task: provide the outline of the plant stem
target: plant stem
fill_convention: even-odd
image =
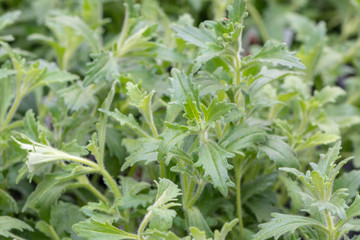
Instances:
[[[188,205],[189,208],[191,208],[197,200],[201,194],[205,186],[205,182],[201,182],[200,185],[199,184],[195,194],[191,199]]]
[[[328,240],[335,240],[334,234],[336,232],[334,231],[335,229],[333,225],[333,222],[331,218],[330,212],[327,209],[325,212],[326,221],[328,226],[327,230],[328,228],[328,238],[329,236]]]
[[[152,218],[153,216],[153,212],[151,211],[147,213],[144,218],[140,225],[139,229],[138,230],[138,237],[140,240],[144,240],[143,233],[145,229],[145,228]]]
[[[17,92],[14,102],[7,115],[5,119],[4,123],[2,127],[2,129],[5,129],[13,117],[19,105],[22,98],[21,93],[20,95],[20,91],[17,91]]]
[[[242,170],[242,166],[240,156],[238,158],[234,158],[234,165],[236,181],[236,197],[237,213],[239,221],[238,226],[239,224],[240,240],[242,240],[244,239],[244,233],[242,217],[242,212],[241,193],[241,188]]]
[[[118,188],[118,186],[114,179],[111,176],[103,167],[101,170],[100,168],[100,172],[108,183],[114,195],[115,201],[120,198],[121,198],[121,194]]]
[[[89,179],[85,176],[82,176],[78,178],[80,182],[82,182],[83,183],[85,188],[87,189],[92,193],[99,199],[105,203],[109,202],[108,201],[108,199],[96,188],[90,183]]]
[[[159,161],[160,173],[160,178],[166,178],[166,174],[165,163],[164,159],[162,159]]]
[[[50,233],[53,239],[56,240],[60,240],[60,238],[57,234],[53,227],[54,226],[49,225]]]

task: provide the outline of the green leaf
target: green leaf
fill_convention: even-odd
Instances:
[[[0,189],[0,203],[3,202],[5,202],[8,207],[13,211],[16,213],[18,213],[18,206],[16,202],[12,196],[4,190],[2,189]]]
[[[178,37],[184,40],[189,43],[194,45],[205,49],[209,47],[209,43],[215,44],[217,43],[217,39],[205,28],[203,24],[198,28],[189,25],[185,26],[178,25],[172,26],[172,28],[176,33]]]
[[[232,110],[236,108],[236,105],[231,103],[223,102],[218,102],[218,98],[216,96],[212,101],[210,105],[209,105],[207,109],[203,104],[201,104],[201,108],[203,112],[205,119],[206,122],[213,122],[220,119],[223,116]]]
[[[242,202],[245,202],[249,200],[253,195],[257,194],[262,193],[267,189],[275,184],[275,182],[277,179],[277,174],[275,173],[271,173],[273,174],[263,175],[258,177],[254,180],[248,182],[242,186],[241,190],[241,194]]]
[[[194,121],[200,122],[201,116],[201,112],[197,109],[196,104],[196,102],[194,102],[192,96],[190,95],[189,94],[186,100],[186,103],[184,103],[184,106],[186,114],[183,116],[191,120],[196,120]]]
[[[130,155],[126,158],[126,162],[122,165],[121,170],[122,171],[123,171],[129,167],[139,162],[145,162],[145,164],[158,160],[158,152],[157,150],[159,146],[159,141],[155,141],[151,139],[138,139],[134,141],[129,141],[128,139],[124,139],[122,143],[123,143],[128,150],[128,152],[130,148],[134,148],[134,150],[132,150]],[[132,144],[136,144],[135,147],[129,145],[134,145]]]
[[[315,91],[314,95],[316,100],[319,102],[320,106],[322,106],[326,104],[327,103],[334,103],[339,96],[342,96],[346,94],[346,92],[342,89],[339,87],[325,86],[327,87],[325,87],[319,91]]]
[[[293,72],[285,70],[273,69],[267,69],[266,67],[262,67],[259,73],[255,76],[250,85],[248,90],[249,94],[254,95],[256,92],[267,84],[273,81],[278,80],[290,74],[294,74]]]
[[[96,90],[93,86],[83,87],[79,82],[76,83],[69,86],[70,87],[63,88],[58,91],[59,95],[63,98],[65,103],[67,107],[74,111],[77,111],[81,109],[87,109],[91,106],[95,104],[97,100],[95,96]]]
[[[317,227],[321,229],[325,229],[325,227],[318,221],[311,218],[301,216],[282,214],[274,213],[271,221],[267,223],[259,225],[260,231],[253,236],[253,240],[264,240],[273,237],[277,239],[282,235],[289,232],[292,232],[299,228],[306,226],[310,226]]]
[[[236,23],[242,23],[243,20],[246,16],[246,0],[234,0],[233,4],[228,7],[229,14],[229,18],[231,22]]]
[[[192,236],[194,240],[207,240],[205,232],[198,229],[199,228],[193,227],[188,228],[190,229],[191,236]]]
[[[320,145],[332,143],[338,140],[339,140],[340,136],[333,134],[321,133],[319,132],[314,135],[312,135],[302,144],[295,150],[299,151],[307,148],[311,146],[315,146]]]
[[[145,190],[149,190],[150,186],[150,184],[146,182],[138,182],[132,178],[130,177],[120,177],[121,179],[121,188],[122,196],[121,198],[117,200],[116,204],[122,209],[127,209],[131,208],[136,209],[140,206],[145,207],[151,203],[154,199],[154,196],[151,191],[147,194],[143,193],[139,193]]]
[[[353,202],[350,206],[346,211],[346,219],[341,219],[336,223],[335,227],[339,228],[340,227],[346,223],[348,221],[353,218],[357,216],[360,216],[360,198],[359,194],[357,194],[354,201]]]
[[[162,231],[166,231],[171,228],[173,219],[176,215],[176,211],[168,208],[181,205],[180,204],[173,202],[177,200],[177,196],[181,195],[180,190],[176,184],[167,179],[160,179],[159,183],[155,182],[157,185],[158,190],[156,196],[155,203],[146,210],[152,213],[153,217],[151,219],[149,226],[152,229],[158,229]]]
[[[36,223],[35,228],[51,239],[53,240],[57,240],[60,239],[59,237],[52,226],[46,222],[42,220]]]
[[[150,135],[140,127],[139,123],[136,121],[132,114],[130,114],[127,116],[123,114],[117,109],[115,109],[115,112],[111,112],[100,109],[99,111],[103,112],[114,118],[115,120],[119,121],[122,126],[126,125],[127,126],[134,130],[138,135],[144,137],[149,137],[150,139]]]
[[[355,197],[358,192],[358,190],[360,186],[360,170],[353,170],[350,172],[346,172],[344,173],[339,177],[335,180],[333,190],[336,191],[337,189],[346,188],[348,189],[349,193],[349,198],[351,198]]]
[[[26,112],[24,119],[23,118],[25,130],[28,136],[29,136],[33,139],[39,141],[39,136],[38,125],[36,121],[34,113],[32,109],[31,109]]]
[[[115,57],[113,56],[111,52],[101,52],[103,53],[93,54],[91,56],[93,60],[93,61],[86,66],[88,66],[88,70],[86,73],[83,83],[84,86],[89,86],[90,84],[97,83],[101,83],[105,81],[107,82],[111,82],[115,76],[119,74],[118,70],[117,61]]]
[[[36,142],[32,140],[24,135],[20,136],[25,140],[22,142],[14,138],[14,139],[20,146],[20,147],[28,152],[26,164],[30,173],[33,173],[36,169],[36,167],[47,163],[50,163],[62,160],[70,160],[76,162],[83,163],[93,167],[95,169],[97,168],[96,164],[86,159],[75,156],[56,149]]]
[[[66,171],[45,175],[44,180],[39,183],[36,188],[28,197],[26,202],[23,207],[22,212],[29,208],[36,209],[36,207],[41,205],[44,206],[44,201],[48,201],[52,204],[51,198],[54,201],[59,197],[67,185],[68,184],[62,184],[67,181],[83,175],[89,174],[94,172],[94,169],[88,168],[88,167],[72,165],[68,165],[65,169]]]
[[[281,138],[277,136],[269,136],[268,141],[262,145],[259,145],[259,150],[264,153],[268,156],[270,160],[274,161],[278,166],[282,166],[298,168],[299,164],[297,158],[295,157],[295,153],[288,144],[281,140]]]
[[[75,30],[75,32],[83,37],[87,40],[89,44],[97,54],[100,50],[99,41],[94,31],[81,19],[77,16],[73,17],[63,15],[65,16],[58,16],[53,18],[52,20],[58,23],[62,24],[71,28]]]
[[[197,207],[193,206],[192,207],[186,210],[188,215],[190,229],[195,228],[203,233],[204,237],[206,236],[211,237],[213,236],[213,234],[210,228],[207,223],[202,214]]]
[[[257,143],[264,141],[266,136],[265,131],[259,128],[255,127],[250,127],[246,125],[243,125],[239,126],[234,129],[230,129],[221,140],[220,145],[228,151],[233,153],[237,153],[240,154],[242,149],[246,149],[250,147],[255,145]]]
[[[246,59],[246,64],[249,65],[261,63],[267,63],[271,64],[275,67],[279,65],[289,67],[287,68],[292,68],[305,69],[305,65],[301,63],[299,58],[296,57],[294,53],[288,51],[285,43],[281,43],[274,41],[267,41],[262,49],[258,54],[253,57]]]
[[[226,240],[226,237],[227,235],[238,222],[238,219],[235,219],[230,222],[226,222],[223,226],[220,232],[217,230],[215,230],[214,240]]]
[[[172,89],[170,90],[172,94],[172,101],[173,101],[178,104],[183,104],[187,99],[189,94],[193,96],[192,97],[196,102],[196,106],[199,110],[200,108],[198,100],[199,96],[199,91],[195,86],[193,82],[191,77],[189,77],[183,72],[177,69],[173,68],[171,72],[171,76],[170,80],[172,85]]]
[[[24,230],[33,231],[32,227],[30,226],[26,223],[22,221],[12,217],[8,216],[0,216],[0,236],[2,236],[8,238],[18,239],[18,237],[14,234],[11,233],[10,230],[15,230],[22,231]]]
[[[57,233],[61,236],[63,236],[67,234],[71,234],[71,229],[72,225],[79,222],[83,220],[85,220],[83,214],[79,211],[80,209],[78,206],[67,202],[62,202],[62,201],[57,204],[52,206],[51,211],[50,223],[55,229]]]
[[[138,239],[137,235],[129,233],[128,233],[117,228],[108,223],[109,222],[103,223],[99,222],[92,219],[88,219],[88,220],[80,222],[72,226],[73,230],[81,237],[87,240],[102,240],[106,239],[109,240],[134,239]]]
[[[341,142],[339,141],[331,148],[330,148],[326,154],[322,154],[321,153],[319,162],[317,165],[318,169],[318,170],[321,174],[323,176],[329,176],[332,166],[339,157],[339,153],[341,148]],[[317,169],[313,169],[316,171]]]
[[[8,26],[12,24],[17,20],[21,13],[21,11],[6,11],[6,13],[1,16],[0,19],[0,31],[7,27]]]
[[[234,186],[234,183],[230,179],[228,173],[228,169],[231,169],[232,167],[227,161],[227,159],[235,156],[234,154],[227,151],[214,142],[208,141],[200,145],[199,154],[199,160],[193,166],[198,167],[202,166],[204,170],[204,177],[210,177],[215,187],[225,196],[228,194],[228,187]]]
[[[16,71],[7,69],[0,69],[0,123],[2,123],[5,119],[8,110],[11,104],[14,97],[14,95],[13,82],[10,76],[16,74]]]

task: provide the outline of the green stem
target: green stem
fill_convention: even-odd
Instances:
[[[234,57],[234,61],[235,69],[234,67],[235,73],[235,77],[233,81],[235,82],[233,82],[235,86],[239,85],[241,81],[241,75],[240,77],[241,71],[240,73],[241,67],[241,65],[240,52],[236,52],[236,56]],[[239,36],[240,40],[238,41],[241,41],[241,36],[240,38]],[[239,47],[240,49],[242,48],[240,47]]]
[[[237,213],[239,221],[238,225],[239,225],[240,240],[243,240],[244,238],[244,233],[242,215],[242,211],[241,192],[241,188],[242,170],[242,166],[241,162],[240,157],[234,159],[234,163],[236,182],[236,199]]]
[[[17,92],[14,102],[7,115],[4,121],[4,123],[2,127],[2,129],[8,128],[7,127],[7,126],[13,117],[21,101],[22,97],[19,90],[18,92],[17,90]]]
[[[160,178],[166,178],[166,172],[165,163],[164,159],[162,159],[159,161],[160,173]]]
[[[147,213],[144,218],[140,225],[140,226],[138,230],[138,239],[143,240],[144,240],[143,233],[145,229],[145,228],[147,225],[151,220],[153,216],[153,212],[151,211]]]
[[[261,16],[255,7],[248,1],[247,4],[247,8],[251,16],[255,22],[259,30],[259,32],[263,41],[265,42],[270,39],[270,37],[264,22]]]
[[[9,124],[3,128],[3,132],[5,130],[8,130],[19,127],[23,125],[23,121],[21,120],[17,121],[16,121],[10,124]]]
[[[108,201],[108,199],[96,188],[92,185],[86,176],[83,176],[79,177],[80,182],[82,182],[83,183],[85,188],[89,190],[94,195],[99,199],[105,203],[109,202]]]
[[[85,165],[89,166],[93,168],[98,171],[100,170],[98,164],[95,163],[91,161],[84,158],[68,155],[67,156],[63,158],[65,159],[69,159],[68,160],[84,164]]]
[[[332,222],[331,216],[328,210],[326,210],[325,213],[326,220],[328,227],[328,238],[329,236],[328,240],[335,240],[335,235],[334,237],[335,231],[335,229],[333,225],[333,220]]]
[[[115,199],[116,200],[120,198],[121,198],[121,194],[118,188],[118,186],[114,179],[111,176],[104,168],[99,170],[101,171],[100,172],[108,183],[114,195]]]
[[[57,234],[53,227],[54,226],[48,225],[49,227],[50,233],[53,239],[56,240],[60,240],[60,238]]]
[[[200,196],[205,186],[205,182],[201,182],[200,185],[199,184],[195,194],[191,199],[188,205],[188,208],[191,208],[195,203]]]

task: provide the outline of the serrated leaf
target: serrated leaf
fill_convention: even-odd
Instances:
[[[193,166],[198,167],[202,166],[204,170],[204,177],[210,177],[214,186],[225,196],[228,194],[228,187],[234,186],[234,183],[230,179],[228,173],[228,169],[231,169],[232,167],[227,161],[227,159],[235,156],[234,154],[227,151],[214,142],[208,141],[200,145],[199,154],[199,160]]]
[[[341,219],[336,223],[335,227],[339,227],[341,226],[351,219],[355,217],[360,215],[360,198],[359,194],[357,194],[354,201],[353,202],[350,206],[346,211],[346,219]]]
[[[196,101],[196,106],[199,110],[199,104],[198,100],[199,96],[199,90],[197,89],[192,81],[192,78],[187,76],[185,73],[177,69],[172,69],[171,73],[171,77],[170,80],[172,85],[172,89],[170,90],[172,94],[173,100],[175,102],[178,104],[182,104],[186,101],[189,94],[191,94],[193,99]]]
[[[92,173],[94,172],[94,169],[88,168],[88,167],[72,165],[68,165],[65,169],[69,171],[66,171],[45,175],[44,180],[39,183],[36,188],[28,197],[26,202],[23,207],[22,212],[29,208],[35,209],[41,203],[48,200],[50,203],[54,203],[51,200],[53,197],[54,201],[58,198],[68,184],[62,184],[65,182],[80,176]]]
[[[218,102],[218,98],[216,96],[212,101],[210,105],[206,108],[203,104],[201,104],[201,108],[206,122],[213,122],[220,119],[223,116],[227,113],[236,108],[236,105],[231,103],[223,102]]]
[[[227,235],[238,222],[238,219],[235,219],[230,222],[226,222],[223,226],[220,232],[217,230],[215,230],[214,240],[226,240],[226,237]]]
[[[262,68],[259,73],[255,76],[250,85],[248,90],[249,94],[254,94],[263,87],[267,84],[273,81],[278,80],[290,74],[294,74],[293,72],[285,70],[273,69],[269,69],[266,67],[262,67]]]
[[[233,4],[228,7],[229,14],[229,18],[231,22],[236,23],[240,23],[242,22],[244,17],[246,17],[246,0],[234,0]]]
[[[159,146],[159,141],[155,141],[148,139],[138,139],[136,143],[137,144],[136,149],[136,150],[131,153],[126,159],[126,161],[121,168],[121,171],[123,171],[129,167],[139,162],[145,162],[145,164],[158,160],[158,152],[157,150]],[[125,145],[128,150],[129,150],[127,139],[124,139],[122,143]]]
[[[209,240],[206,237],[206,235],[204,231],[202,231],[195,227],[191,227],[189,228],[190,230],[191,235],[193,238],[193,240]]]
[[[241,150],[252,146],[259,142],[264,141],[266,136],[265,131],[259,128],[255,127],[250,127],[246,125],[241,125],[243,126],[239,126],[234,129],[229,130],[221,140],[220,145],[228,151],[234,153],[240,153]]]
[[[96,90],[93,86],[84,87],[78,82],[70,86],[57,91],[64,100],[65,104],[73,111],[77,111],[81,109],[87,109],[91,106],[95,104],[97,100],[95,96]]]
[[[349,197],[351,198],[355,197],[358,192],[358,190],[360,186],[360,170],[351,170],[353,171],[343,173],[342,175],[335,180],[333,190],[335,191],[338,189],[343,188],[347,188],[349,192]]]
[[[136,209],[140,206],[144,207],[149,204],[154,200],[154,196],[151,192],[147,194],[141,193],[140,192],[146,189],[150,189],[150,184],[146,182],[138,182],[133,179],[134,178],[128,177],[121,177],[121,189],[122,195],[121,199],[117,200],[116,204],[119,205],[121,209],[127,209],[132,208]]]
[[[12,217],[8,216],[0,216],[0,236],[2,236],[8,238],[14,238],[14,239],[18,238],[16,235],[10,232],[12,230],[24,231],[23,230],[33,231],[32,227],[30,226],[26,223],[22,221]]]
[[[153,216],[150,222],[149,227],[158,229],[163,231],[167,231],[170,227],[171,229],[173,219],[176,215],[176,211],[169,209],[170,207],[181,205],[173,202],[177,200],[177,196],[181,195],[181,192],[177,185],[167,179],[160,179],[159,183],[155,181],[158,187],[155,203],[147,209]]]
[[[171,27],[176,33],[178,37],[188,42],[189,43],[202,48],[208,48],[208,43],[211,43],[216,44],[217,40],[216,40],[215,36],[211,35],[207,29],[202,25],[201,25],[199,29],[189,25],[185,26],[178,25],[175,25]]]
[[[269,158],[269,159],[273,161],[279,166],[284,166],[298,168],[299,164],[297,158],[295,157],[295,153],[288,144],[281,140],[281,138],[277,136],[269,136],[268,142],[267,140],[263,145],[259,145],[259,150],[266,154]]]
[[[318,170],[321,174],[323,176],[329,176],[331,167],[339,157],[339,153],[341,148],[341,142],[339,141],[331,148],[328,151],[325,155],[323,154],[320,155],[320,159],[318,165],[317,163]]]
[[[285,66],[289,68],[292,68],[305,69],[305,65],[301,63],[300,59],[296,57],[295,53],[290,52],[288,51],[285,43],[281,43],[274,41],[267,41],[262,49],[258,54],[251,58],[247,62],[247,64],[266,63],[272,64],[274,66],[279,66],[277,65]]]
[[[332,143],[338,140],[339,140],[340,136],[333,134],[321,133],[319,132],[314,135],[312,135],[302,144],[295,150],[299,151],[307,148],[311,146],[315,146],[320,145]]]
[[[322,106],[326,104],[327,103],[334,103],[338,97],[346,94],[346,92],[342,89],[339,87],[327,86],[325,87],[319,91],[315,91],[314,95],[316,100],[319,102],[320,106]]]
[[[93,61],[86,66],[88,66],[88,70],[86,73],[83,83],[84,86],[88,86],[93,83],[109,82],[113,80],[114,76],[119,74],[118,70],[117,61],[116,59],[111,52],[101,52],[103,53],[95,54],[91,55]]]
[[[69,27],[75,30],[76,33],[84,37],[95,52],[99,52],[100,50],[99,41],[96,36],[95,32],[81,19],[77,16],[73,17],[63,15],[65,16],[58,16],[52,19],[54,21]]]
[[[198,110],[196,106],[196,102],[194,100],[193,102],[193,97],[190,95],[188,95],[185,103],[183,104],[185,109],[186,114],[184,116],[189,119],[192,120],[199,122],[200,122],[201,114],[199,110]]]
[[[81,237],[87,240],[102,240],[106,239],[109,240],[134,239],[138,239],[137,235],[125,232],[113,226],[107,222],[105,223],[98,222],[92,219],[88,219],[88,220],[80,222],[72,226],[72,229]]]
[[[117,109],[115,109],[115,112],[111,112],[100,109],[100,111],[105,113],[112,117],[116,120],[119,121],[122,126],[126,125],[127,126],[134,130],[139,136],[146,137],[150,137],[150,135],[141,128],[139,124],[135,119],[132,114],[130,114],[127,116],[123,114]]]
[[[253,236],[253,240],[264,240],[273,237],[277,239],[282,235],[288,232],[292,232],[301,227],[308,226],[318,227],[321,229],[326,228],[319,222],[311,218],[301,216],[282,214],[274,213],[271,221],[267,223],[259,225],[260,231]]]

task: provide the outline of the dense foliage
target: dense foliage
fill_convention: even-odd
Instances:
[[[356,170],[360,165],[360,60],[360,2],[356,0],[297,1],[221,0],[123,0],[2,0],[0,4],[0,198],[0,239],[85,239],[94,240],[115,239],[214,240],[237,239],[326,239],[331,240],[360,239],[360,170]]]

